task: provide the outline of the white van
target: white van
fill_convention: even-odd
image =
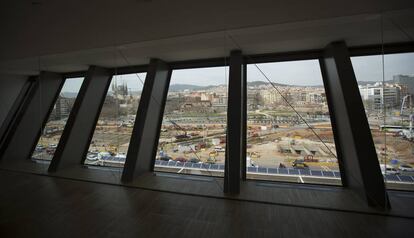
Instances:
[[[215,146],[215,149],[213,149],[217,152],[225,152],[225,148],[224,148],[220,146]]]
[[[383,175],[387,174],[394,175],[399,174],[399,171],[390,165],[380,164],[381,171]]]

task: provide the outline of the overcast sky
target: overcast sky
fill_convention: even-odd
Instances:
[[[133,91],[138,91],[142,90],[143,85],[142,85],[141,81],[144,82],[145,80],[146,73],[139,73],[138,75],[140,79],[139,80],[136,74],[122,75],[114,76],[111,82],[110,88],[115,82],[119,85],[126,83],[129,89]],[[83,81],[83,78],[69,78],[71,79],[67,79],[62,89],[62,92],[78,92],[80,88]]]
[[[112,81],[111,84],[114,84],[115,82],[119,85],[123,85],[125,83],[130,91],[141,91],[143,87],[143,83],[145,82],[146,73],[140,73],[137,75],[138,74],[121,75],[115,76]]]
[[[62,91],[63,92],[76,92],[76,94],[79,90],[83,81],[83,78],[69,78],[71,79],[66,79],[66,80],[63,86]]]
[[[363,57],[353,57],[352,61],[355,73],[358,81],[382,81],[382,56],[365,56]],[[394,75],[401,74],[410,75],[414,75],[414,53],[406,53],[404,54],[393,54],[385,55],[384,60],[384,66],[385,80],[387,81],[392,79]]]
[[[309,60],[305,61],[298,61],[260,64],[257,65],[267,76],[272,81],[278,83],[294,85],[322,85],[322,80],[319,65],[317,60]],[[215,67],[213,68],[187,69],[183,70],[175,70],[172,75],[171,84],[190,84],[202,86],[228,84],[228,67]],[[382,81],[382,56],[364,56],[362,57],[353,57],[352,62],[355,72],[358,81]],[[384,56],[385,80],[391,80],[393,75],[400,74],[407,74],[414,75],[414,53],[408,53],[404,54],[393,54]],[[142,90],[143,85],[134,73],[129,75],[121,75],[114,77],[119,85],[126,82],[131,91],[135,91]],[[264,77],[254,65],[248,65],[248,81],[267,81]],[[66,81],[64,88],[64,92],[77,92],[81,86],[82,79],[71,79]],[[143,82],[145,79],[145,73],[138,74]]]

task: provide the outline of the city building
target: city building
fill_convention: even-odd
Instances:
[[[380,110],[384,107],[384,103],[387,108],[399,108],[401,101],[401,89],[398,85],[394,85],[386,83],[383,87],[383,83],[376,83],[372,85],[371,84],[367,84],[363,86],[359,86],[359,89],[362,99],[365,100],[369,107],[375,110]]]
[[[56,103],[51,116],[58,120],[63,119],[68,117],[73,105],[74,101],[74,99],[72,98],[67,98],[63,96],[59,95],[59,96],[56,101]]]

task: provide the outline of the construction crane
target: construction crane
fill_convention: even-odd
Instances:
[[[409,120],[409,129],[402,129],[402,135],[409,140],[413,140],[414,139],[413,126],[414,115],[412,111],[412,110],[408,116]],[[409,108],[405,105],[409,102],[409,107],[412,109],[412,104],[411,106],[412,101],[412,97],[411,94],[409,94],[405,96],[404,95],[400,111],[401,120],[403,121],[404,114],[404,110]]]

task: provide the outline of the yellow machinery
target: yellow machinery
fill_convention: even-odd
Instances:
[[[209,153],[209,157],[215,158],[218,154],[218,152],[216,151],[212,151]]]
[[[260,158],[260,154],[258,152],[252,151],[254,152],[247,152],[247,155],[252,158]]]
[[[118,150],[119,149],[115,146],[110,145],[106,147],[105,146],[105,151],[111,153],[109,154],[113,155],[117,154]]]

